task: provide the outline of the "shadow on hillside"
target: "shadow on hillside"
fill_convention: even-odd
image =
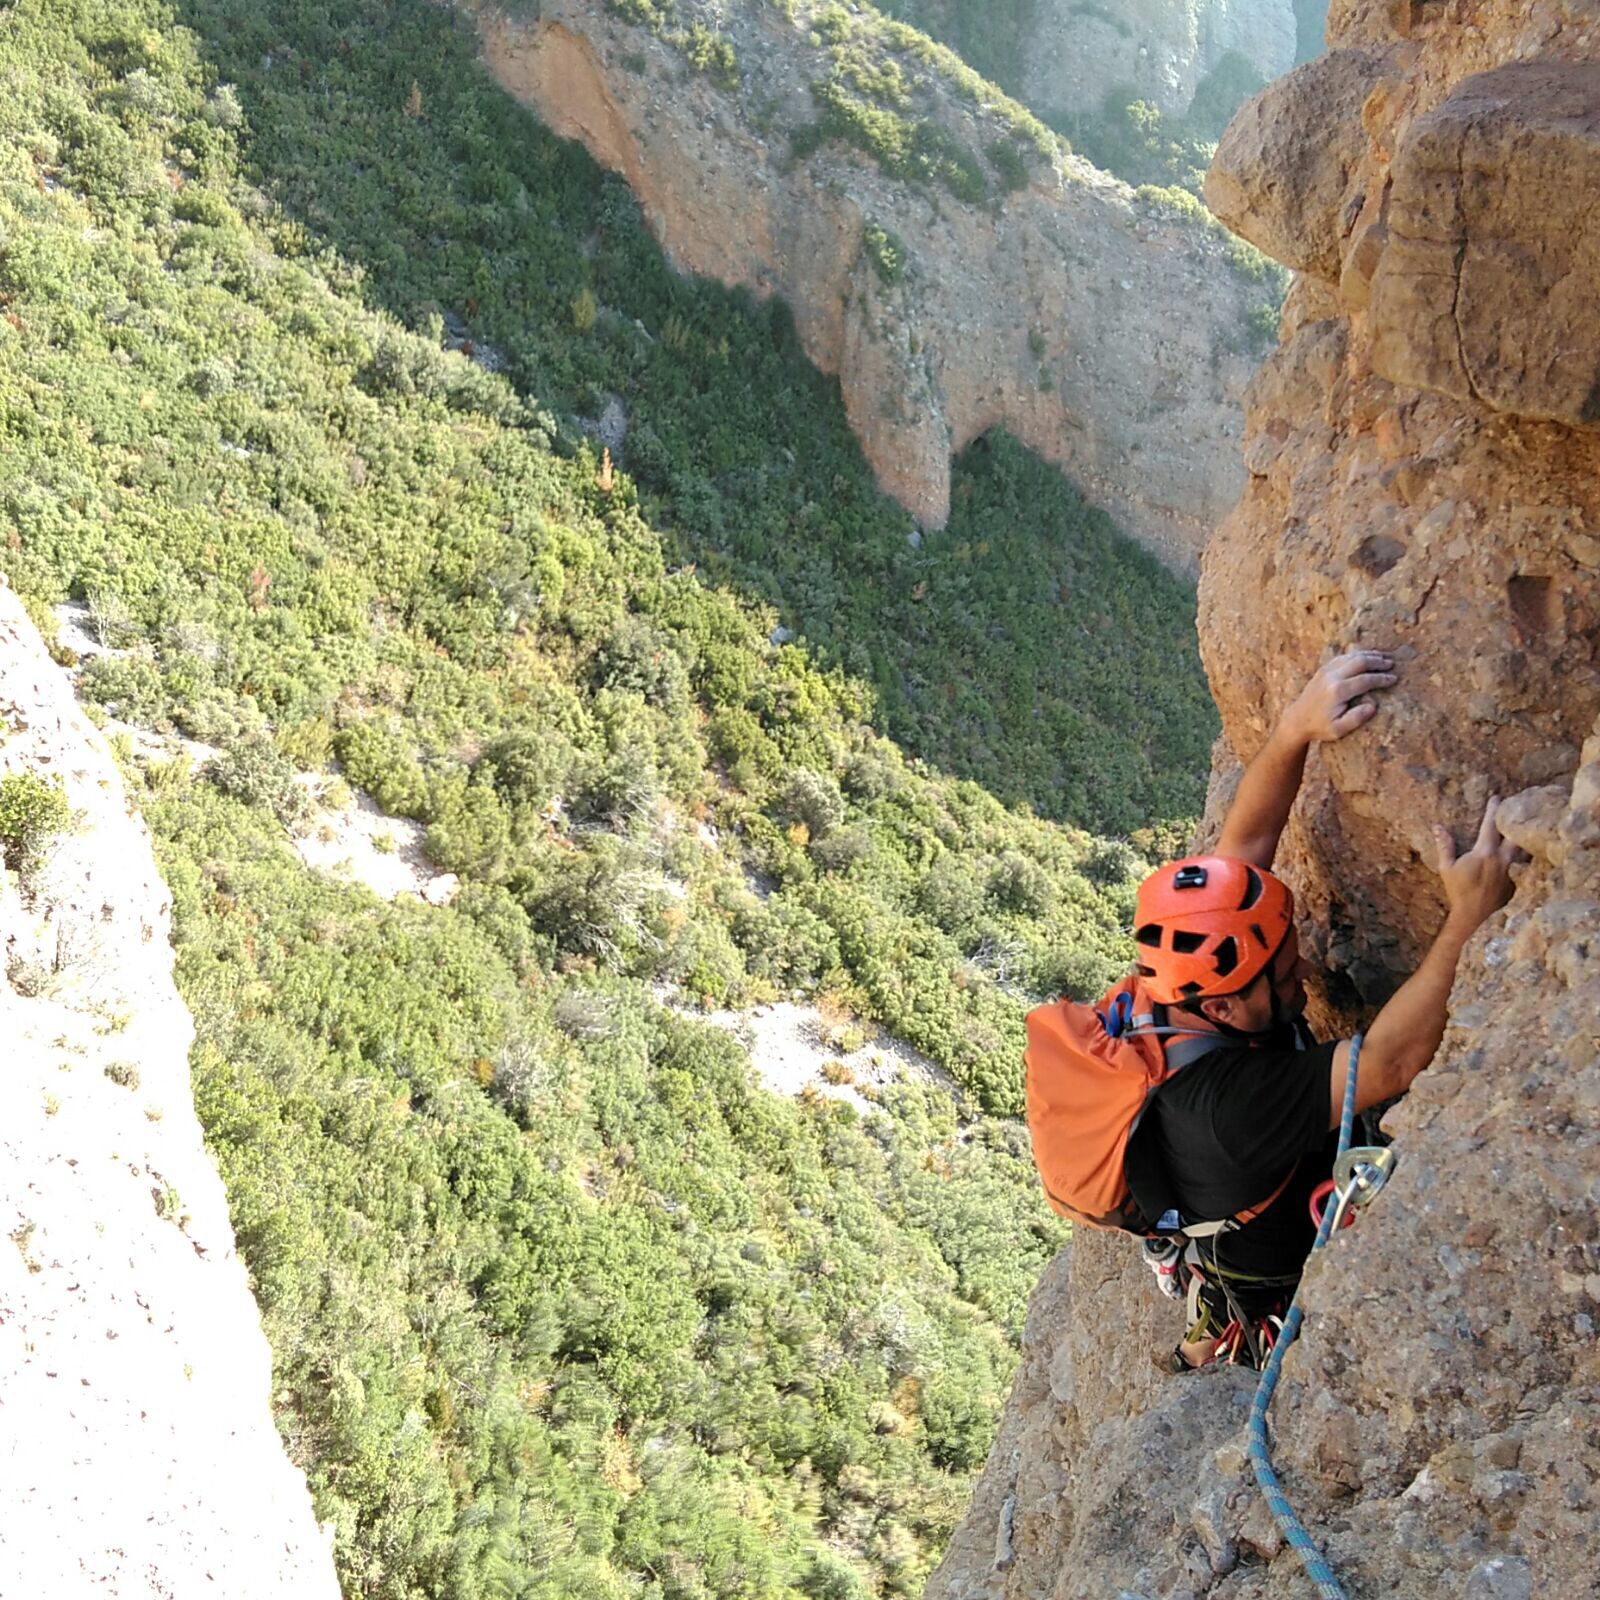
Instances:
[[[477,65],[475,33],[462,14],[424,0],[176,0],[176,12],[244,106],[246,174],[308,232],[359,271],[359,294],[413,328],[464,337],[529,398],[574,419],[628,413],[623,461],[677,560],[775,610],[817,657],[875,685],[883,731],[929,762],[1047,815],[1116,833],[1199,811],[1215,716],[1198,667],[1192,593],[1079,498],[1065,479],[1001,434],[977,444],[958,465],[952,527],[918,544],[909,517],[878,492],[846,422],[837,387],[803,358],[786,308],[672,273],[623,185],[505,96]]]

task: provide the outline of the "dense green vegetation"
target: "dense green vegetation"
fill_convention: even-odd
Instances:
[[[283,1429],[337,1532],[346,1594],[575,1597],[916,1594],[989,1444],[1029,1286],[1061,1235],[1038,1207],[1024,1137],[1014,1123],[958,1125],[946,1095],[912,1088],[890,1091],[873,1117],[813,1096],[796,1104],[752,1087],[743,1051],[722,1033],[663,1011],[640,985],[514,966],[503,949],[527,928],[504,903],[478,896],[451,914],[391,906],[287,870],[280,831],[262,814],[201,786],[150,803],[179,917],[181,984],[198,1021],[196,1100],[221,1165],[276,1354]]]
[[[1264,85],[1244,56],[1228,51],[1199,83],[1188,112],[1181,118],[1166,117],[1128,85],[1108,84],[1102,105],[1092,110],[1037,104],[1032,109],[1068,140],[1074,150],[1132,185],[1180,186],[1198,196],[1203,175],[1223,131],[1237,107]],[[945,42],[1008,94],[1024,100],[1024,67],[1038,0],[876,0],[877,9],[901,19]],[[1116,6],[1083,0],[1070,11],[1111,22],[1130,35],[1133,26],[1120,20]]]
[[[0,14],[0,394],[0,566],[38,614],[67,595],[87,599],[104,644],[81,684],[108,716],[214,744],[215,759],[145,762],[146,803],[175,900],[181,986],[196,1016],[195,1090],[274,1343],[281,1427],[311,1479],[352,1596],[848,1597],[915,1592],[962,1506],[1008,1378],[1026,1290],[1058,1242],[1015,1124],[1022,1012],[1040,994],[1093,992],[1121,967],[1132,883],[1195,809],[1212,723],[1192,645],[1192,599],[1008,439],[986,440],[961,465],[950,532],[923,540],[871,486],[831,386],[805,366],[784,312],[670,274],[623,190],[508,104],[481,77],[464,27],[425,0],[20,0]],[[880,1020],[952,1074],[960,1093],[903,1086],[869,1111],[760,1090],[738,1045],[685,1012],[802,993],[843,1021]],[[307,809],[302,771],[336,804],[347,781],[424,826],[431,858],[464,880],[452,910],[390,905],[300,871],[285,832]],[[623,471],[610,468],[583,429],[620,395],[630,411]]]
[[[1141,202],[1159,212],[1226,237],[1229,263],[1242,278],[1261,286],[1261,297],[1241,335],[1250,343],[1261,347],[1274,341],[1289,274],[1250,244],[1229,235],[1212,219],[1201,198],[1205,173],[1228,122],[1241,104],[1263,86],[1260,76],[1242,54],[1226,52],[1198,84],[1189,110],[1181,117],[1168,116],[1126,84],[1109,85],[1099,107],[1070,109],[1038,104],[1033,109],[1079,154],[1134,187]],[[1023,98],[1023,67],[1037,0],[877,0],[877,10],[905,19],[948,43],[1010,94]],[[1131,32],[1113,7],[1083,0],[1072,11],[1097,16]]]
[[[361,287],[412,327],[438,335],[444,315],[497,358],[519,393],[594,418],[613,394],[625,396],[631,423],[623,459],[651,525],[667,529],[676,556],[777,604],[781,622],[813,647],[822,663],[869,681],[882,705],[882,730],[917,753],[1045,814],[1116,833],[1199,810],[1198,779],[1216,726],[1193,646],[1193,594],[1127,544],[1055,474],[1003,442],[959,464],[951,528],[913,548],[911,520],[877,493],[837,403],[836,388],[804,363],[784,309],[675,277],[666,267],[626,190],[483,85],[471,35],[424,6],[380,16],[353,5],[339,23],[322,8],[257,8],[191,0],[186,12],[218,46],[219,68],[251,105],[250,169],[295,221],[360,265]],[[1112,656],[1082,649],[1083,627],[1132,602],[1144,624],[1119,630]],[[1003,522],[1013,561],[998,560],[994,533]],[[574,443],[565,422],[552,425],[560,449]],[[994,672],[996,646],[1004,649],[1006,677]],[[373,151],[394,152],[376,172]]]
[[[877,10],[935,38],[957,53],[971,68],[1018,100],[1023,100],[1024,65],[1038,0],[873,0]]]

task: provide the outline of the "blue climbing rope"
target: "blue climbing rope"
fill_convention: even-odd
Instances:
[[[1284,1356],[1300,1330],[1304,1318],[1297,1291],[1280,1334],[1261,1373],[1249,1417],[1249,1455],[1258,1484],[1287,1543],[1299,1553],[1306,1571],[1324,1600],[1347,1600],[1346,1594],[1321,1552],[1299,1521],[1286,1498],[1270,1461],[1266,1425],[1267,1412],[1276,1388]],[[1363,1035],[1357,1034],[1351,1042],[1348,1073],[1341,1118],[1338,1153],[1342,1157],[1350,1146],[1353,1128],[1359,1058]],[[1313,1250],[1322,1248],[1346,1209],[1340,1201],[1332,1198],[1324,1208]]]

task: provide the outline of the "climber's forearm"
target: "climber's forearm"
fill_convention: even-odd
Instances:
[[[1365,725],[1378,710],[1367,695],[1394,685],[1393,658],[1385,651],[1360,650],[1338,656],[1322,667],[1280,717],[1264,747],[1249,764],[1227,816],[1217,852],[1269,869],[1300,787],[1310,744],[1341,739]]]
[[[1311,738],[1301,731],[1296,719],[1286,714],[1246,770],[1229,809],[1217,847],[1218,854],[1246,861],[1261,868],[1270,868],[1302,780]]]
[[[1406,1092],[1435,1056],[1447,1025],[1450,996],[1462,951],[1479,924],[1453,912],[1435,939],[1421,965],[1381,1009],[1365,1034],[1359,1068],[1356,1109],[1363,1110]],[[1333,1124],[1337,1123],[1348,1057],[1342,1049],[1333,1071],[1338,1088],[1333,1104]]]

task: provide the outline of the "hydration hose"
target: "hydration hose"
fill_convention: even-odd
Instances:
[[[1261,1374],[1249,1416],[1249,1456],[1257,1482],[1287,1543],[1299,1553],[1306,1571],[1324,1600],[1347,1600],[1345,1590],[1288,1503],[1270,1460],[1265,1419],[1279,1378],[1283,1358],[1299,1332],[1303,1319],[1298,1290]],[[1359,1059],[1363,1035],[1352,1038],[1340,1127],[1335,1195],[1324,1208],[1312,1251],[1322,1248],[1342,1221],[1349,1205],[1364,1205],[1378,1192],[1393,1166],[1393,1155],[1386,1150],[1351,1150]]]

